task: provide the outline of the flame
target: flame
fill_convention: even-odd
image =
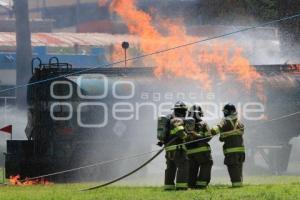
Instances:
[[[11,185],[21,185],[23,184],[19,181],[20,179],[20,175],[15,175],[17,176],[10,176],[10,177],[9,181]]]
[[[153,64],[155,68],[154,73],[158,78],[179,77],[197,81],[201,87],[208,90],[211,89],[216,80],[225,83],[231,83],[236,81],[241,84],[249,91],[253,86],[256,87],[255,81],[262,77],[250,64],[248,60],[244,55],[243,49],[239,47],[235,41],[231,40],[223,40],[219,39],[197,45],[191,45],[180,48],[172,49],[173,47],[197,41],[205,38],[192,36],[187,34],[183,24],[179,18],[175,21],[160,19],[158,23],[154,23],[151,16],[147,13],[137,8],[135,0],[113,0],[110,6],[110,11],[118,14],[128,27],[129,33],[139,37],[139,47],[143,54],[149,54],[171,48],[172,50],[148,57],[144,59],[144,63]],[[115,50],[115,57],[122,58],[120,48]]]
[[[10,177],[9,181],[11,185],[18,185],[22,186],[33,185],[37,185],[41,184],[44,185],[48,185],[52,184],[52,183],[43,178],[31,180],[27,178],[26,177],[24,181],[21,181],[20,179],[20,175],[15,175],[17,176],[10,176]]]
[[[107,5],[108,1],[109,0],[99,0],[98,3],[99,7],[103,7]]]
[[[290,65],[288,66],[288,70],[292,70],[290,71],[296,74],[300,73],[300,64],[293,64],[295,65]]]

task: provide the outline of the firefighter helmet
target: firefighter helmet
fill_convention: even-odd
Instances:
[[[181,101],[177,101],[172,109],[173,111],[174,109],[174,113],[176,117],[185,117],[186,115],[186,113],[188,109],[186,104],[185,103]]]
[[[224,116],[227,117],[225,116],[233,115],[237,114],[236,107],[232,104],[228,103],[230,104],[226,104],[223,109]]]
[[[183,109],[187,110],[187,105],[182,101],[177,101],[172,109],[174,110],[177,109]]]
[[[190,117],[199,118],[203,117],[203,113],[204,114],[202,109],[200,105],[196,104],[194,104],[189,110],[189,115]]]

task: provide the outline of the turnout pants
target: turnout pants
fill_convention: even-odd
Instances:
[[[165,181],[165,190],[169,190],[176,189],[180,190],[181,189],[187,189],[188,185],[188,160],[186,154],[184,150],[175,150],[173,151],[167,151],[166,154],[166,160]],[[176,185],[175,182],[175,177],[176,179]]]
[[[245,153],[228,153],[230,154],[225,154],[225,158],[224,163],[227,167],[228,171],[232,184],[233,187],[241,187],[243,182],[243,164],[245,160]]]
[[[188,155],[189,161],[189,177],[188,186],[191,188],[206,188],[209,183],[210,183],[211,177],[211,171],[213,163],[212,159],[211,154],[210,152],[203,152],[199,153],[196,153]]]

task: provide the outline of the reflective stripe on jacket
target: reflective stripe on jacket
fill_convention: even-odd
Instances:
[[[238,120],[236,115],[232,115],[232,116],[225,117],[218,125],[211,129],[211,131],[213,135],[220,134],[220,141],[224,142],[223,149],[224,154],[235,153],[241,152],[245,152],[244,144],[243,139],[244,129],[244,125]]]
[[[234,148],[230,148],[224,149],[224,154],[235,153],[244,153],[245,151],[245,147],[232,147]]]
[[[192,154],[196,153],[207,152],[211,151],[211,148],[208,146],[203,146],[201,147],[190,149],[187,150],[187,154]]]

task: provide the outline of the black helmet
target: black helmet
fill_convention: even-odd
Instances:
[[[177,109],[183,109],[187,110],[187,106],[184,102],[180,101],[177,101],[172,109],[174,110]]]
[[[226,104],[223,109],[224,116],[227,117],[225,116],[233,115],[237,114],[236,107],[232,104],[228,103],[230,104]]]
[[[174,113],[176,117],[185,117],[186,115],[187,109],[188,109],[186,104],[185,103],[181,101],[177,101],[172,109],[173,111],[174,109]]]
[[[196,104],[194,104],[189,110],[189,116],[192,117],[199,119],[204,116],[202,115],[204,114],[200,105]]]

